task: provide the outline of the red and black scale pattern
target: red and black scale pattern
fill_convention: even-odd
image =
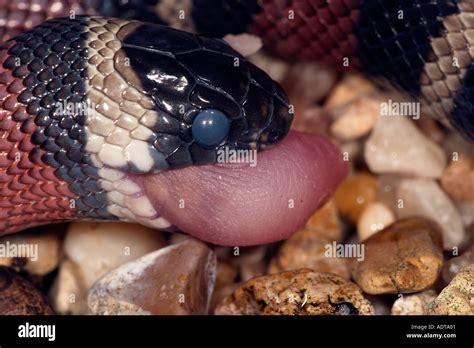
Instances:
[[[474,71],[471,54],[474,6],[470,1],[450,0],[300,0],[223,0],[218,6],[206,0],[193,0],[193,18],[197,31],[210,36],[221,37],[228,33],[250,32],[261,37],[266,47],[277,55],[290,59],[319,60],[336,67],[359,70],[376,79],[386,78],[399,89],[437,109],[432,115],[448,121],[468,139],[474,140]],[[453,66],[452,57],[464,63],[459,67]],[[349,67],[343,66],[344,58],[348,58]],[[464,61],[469,56],[469,63]]]
[[[98,184],[98,169],[90,162],[90,158],[84,147],[87,141],[87,135],[84,130],[85,114],[67,115],[57,104],[68,103],[75,105],[85,102],[88,58],[87,45],[88,21],[79,19],[72,22],[68,19],[60,19],[47,22],[33,30],[19,36],[0,49],[1,78],[0,83],[2,94],[0,108],[1,152],[6,157],[0,164],[1,193],[0,198],[0,213],[9,215],[0,220],[0,231],[16,230],[19,225],[26,227],[31,224],[51,223],[55,220],[86,217],[96,219],[117,219],[105,210],[107,204],[106,194]]]

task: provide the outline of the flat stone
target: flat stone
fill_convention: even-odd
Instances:
[[[359,241],[364,241],[376,233],[382,230],[395,221],[395,215],[387,206],[380,202],[372,202],[367,205],[361,214],[357,223],[357,232]]]
[[[446,155],[440,147],[421,133],[410,120],[404,117],[386,116],[388,117],[380,117],[365,145],[365,156],[366,162],[371,171],[375,173],[395,173],[404,174],[427,178],[440,178],[446,165]]]
[[[348,219],[351,223],[356,224],[360,215],[364,209],[366,205],[374,201],[375,201],[378,188],[378,182],[376,177],[366,172],[358,172],[346,178],[336,191],[334,197],[337,208],[339,212],[344,218]]]
[[[441,184],[444,190],[450,195],[458,199],[472,201],[474,202],[474,159],[471,157],[461,155],[457,161],[452,161],[444,171],[441,180]]]
[[[350,315],[370,315],[374,313],[373,307],[363,296],[361,291],[357,285],[336,275],[327,273],[320,273],[307,269],[298,270],[263,276],[250,280],[238,287],[234,293],[223,300],[215,310],[215,314],[220,315]]]
[[[0,267],[0,315],[50,315],[54,313],[45,296],[29,282],[7,267]]]
[[[402,296],[397,299],[394,303],[391,310],[391,315],[427,315],[429,306],[431,302],[435,299],[437,295],[435,291],[431,290],[426,291],[415,294]]]
[[[411,218],[398,221],[372,236],[364,242],[365,248],[365,258],[361,261],[354,260],[352,264],[352,277],[364,292],[371,294],[410,293],[424,290],[431,286],[437,279],[443,263],[441,234],[437,226],[428,220],[421,218]]]
[[[430,305],[428,313],[430,314],[443,315],[474,315],[474,263],[462,269],[453,279],[447,287],[443,289],[439,295]]]
[[[64,240],[64,251],[71,261],[75,263],[78,267],[87,289],[91,287],[94,282],[107,272],[120,265],[126,263],[167,245],[162,233],[158,231],[136,224],[131,224],[120,222],[108,222],[104,223],[96,222],[77,222],[70,225]]]
[[[216,260],[214,252],[205,244],[192,238],[180,243],[156,251],[114,269],[99,280],[91,289],[88,296],[88,306],[90,313],[103,315],[118,314],[157,314],[168,315],[191,314],[207,314],[210,298],[215,284],[216,268]]]
[[[455,247],[459,248],[464,241],[465,233],[462,220],[459,213],[451,200],[435,181],[423,179],[404,179],[399,184],[397,190],[397,197],[402,200],[403,208],[396,209],[395,212],[398,218],[402,218],[414,216],[421,216],[434,221],[440,226],[443,237],[443,243],[445,250],[451,250]]]

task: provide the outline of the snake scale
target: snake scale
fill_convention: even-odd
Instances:
[[[163,12],[165,0],[0,0],[0,169],[0,233],[10,233],[37,225],[74,219],[118,220],[135,221],[156,228],[166,228],[171,225],[154,210],[139,186],[133,180],[133,176],[216,162],[216,152],[224,147],[261,150],[282,140],[289,130],[292,119],[285,93],[273,80],[220,39],[227,34],[251,33],[261,37],[266,49],[286,59],[319,60],[332,65],[360,71],[377,81],[388,81],[401,91],[421,102],[434,117],[453,127],[467,139],[474,140],[474,3],[468,0],[330,0],[227,0],[216,3],[208,0],[192,0],[176,2],[190,12],[191,25],[198,35],[163,26],[170,21]]]

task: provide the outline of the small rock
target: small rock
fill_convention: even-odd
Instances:
[[[365,259],[361,261],[353,260],[352,277],[364,292],[371,294],[406,293],[421,291],[431,286],[437,280],[443,262],[441,234],[435,224],[422,218],[410,218],[396,222],[371,237],[365,241]]]
[[[474,202],[472,201],[455,200],[454,202],[463,222],[463,225],[467,228],[472,225],[474,224]]]
[[[267,274],[276,273],[304,268],[307,268],[317,272],[326,273],[333,273],[338,275],[345,279],[350,279],[350,274],[346,258],[340,258],[336,257],[330,258],[325,256],[326,247],[332,244],[332,240],[320,235],[313,231],[306,229],[301,229],[282,244],[276,256],[270,262]]]
[[[61,262],[58,274],[55,279],[49,293],[49,298],[54,309],[58,314],[69,315],[83,315],[87,314],[87,289],[84,284],[80,271],[77,265],[66,258]]]
[[[461,218],[459,213],[450,199],[435,181],[423,179],[404,179],[399,184],[397,190],[397,197],[402,200],[403,207],[395,211],[397,217],[402,218],[416,216],[421,216],[436,222],[439,226],[443,235],[443,243],[445,250],[450,250],[454,247],[460,247],[464,240],[465,232]]]
[[[370,82],[366,79],[359,75],[352,74],[348,74],[335,86],[329,95],[326,102],[324,106],[326,110],[331,110],[336,107],[341,106],[363,96],[371,95],[378,92],[377,88]]]
[[[368,134],[372,129],[380,116],[380,105],[382,101],[380,98],[374,97],[370,97],[366,98],[359,98],[352,102],[341,107],[333,109],[332,114],[338,116],[331,126],[331,133],[338,138],[345,141],[356,140]]]
[[[300,98],[294,97],[296,98],[292,98],[292,104],[294,108],[294,119],[290,129],[311,134],[329,135],[330,117],[328,113],[319,106],[315,106],[304,101]]]
[[[70,225],[64,241],[64,250],[69,259],[78,266],[84,280],[84,285],[88,288],[98,279],[113,268],[156,250],[166,246],[162,233],[158,231],[145,227],[141,225],[118,222],[108,222],[104,223],[96,222],[77,222]]]
[[[391,311],[392,315],[427,315],[429,305],[437,296],[436,292],[432,290],[421,292],[416,294],[404,296],[399,297],[394,303]]]
[[[360,242],[364,241],[379,231],[382,230],[395,221],[395,216],[393,212],[386,206],[382,203],[378,202],[372,202],[367,205],[360,216],[357,224],[357,228],[358,238]]]
[[[342,228],[339,217],[335,201],[334,199],[330,199],[319,209],[309,218],[305,225],[305,229],[312,231],[316,233],[321,236],[324,236],[332,240],[338,241],[342,241]]]
[[[326,246],[335,241],[339,242],[342,238],[342,230],[334,200],[330,200],[308,220],[307,225],[294,234],[281,245],[277,253],[272,259],[269,264],[268,273],[276,273],[303,268],[307,268],[322,273],[334,273],[346,279],[350,279],[349,269],[345,258],[329,258],[325,256]]]
[[[453,279],[447,287],[443,289],[437,298],[430,304],[428,314],[445,315],[474,315],[474,264],[471,264],[460,271]]]
[[[253,279],[243,284],[231,295],[225,298],[215,310],[215,314],[220,315],[340,315],[368,315],[373,314],[374,310],[370,303],[365,299],[357,285],[333,274],[318,273],[307,269],[299,270],[268,275]]]
[[[251,56],[248,60],[267,73],[272,79],[281,84],[284,80],[289,71],[290,65],[289,63],[272,55],[267,54],[261,51]]]
[[[462,254],[458,256],[452,258],[446,262],[443,267],[442,274],[443,279],[447,285],[454,278],[456,274],[458,274],[461,269],[469,265],[474,263],[474,246],[470,246],[472,247],[466,251]]]
[[[366,205],[374,201],[375,200],[378,187],[378,182],[376,177],[364,172],[359,172],[346,178],[336,191],[334,197],[337,208],[341,215],[350,221],[351,223],[356,224],[359,217]]]
[[[252,278],[260,276],[265,274],[266,267],[264,259],[266,254],[267,249],[267,245],[260,245],[258,246],[246,247],[240,248],[239,254],[233,256],[232,260],[232,264],[238,269],[241,282],[242,281],[246,281]]]
[[[168,315],[191,314],[207,314],[210,298],[214,287],[216,272],[216,260],[214,252],[205,244],[194,239],[190,239],[156,251],[121,266],[113,270],[100,279],[91,289],[88,296],[88,307],[92,314],[106,315],[115,314],[157,314]]]
[[[386,116],[379,119],[365,145],[365,158],[368,166],[373,173],[395,173],[411,175],[427,178],[440,178],[446,165],[446,156],[442,149],[435,143],[422,134],[414,125],[413,122],[403,117],[390,117]]]
[[[54,313],[43,294],[30,283],[21,277],[12,270],[6,267],[0,267],[0,315],[50,315]]]
[[[340,147],[340,151],[343,157],[343,160],[348,161],[350,165],[354,166],[356,165],[363,160],[363,149],[361,141],[351,141],[343,143],[338,147]]]
[[[262,47],[262,41],[260,37],[246,33],[236,35],[232,34],[228,34],[224,36],[223,40],[227,42],[231,47],[245,57],[249,57],[259,51]]]
[[[217,267],[216,280],[210,303],[209,309],[209,313],[212,314],[217,305],[217,304],[221,302],[223,298],[229,295],[236,289],[238,285],[236,282],[238,274],[237,269],[227,261],[217,259]]]
[[[316,103],[322,100],[329,92],[336,82],[337,74],[334,70],[328,69],[327,65],[322,65],[316,62],[298,62],[291,65],[287,75],[282,84],[284,89],[288,91],[291,101],[293,96],[303,99],[311,103]],[[317,88],[314,88],[316,80],[317,82]]]
[[[472,157],[464,156],[460,156],[457,161],[452,161],[444,171],[441,180],[441,184],[444,190],[453,197],[463,200],[474,201],[474,160]]]
[[[378,177],[379,184],[378,187],[377,196],[377,200],[385,205],[394,212],[398,209],[398,205],[399,203],[397,195],[397,190],[400,183],[404,178],[404,177],[393,174],[384,174],[379,176]]]
[[[0,247],[4,248],[15,255],[2,258],[1,264],[7,266],[12,266],[14,256],[24,260],[21,265],[21,270],[24,270],[31,274],[42,276],[54,270],[58,265],[61,253],[61,242],[59,234],[54,231],[42,230],[38,233],[21,233],[4,236],[0,240]]]
[[[385,298],[387,296],[374,295],[364,294],[364,297],[371,303],[374,308],[374,315],[390,315],[391,313],[391,306],[392,304],[389,299]]]

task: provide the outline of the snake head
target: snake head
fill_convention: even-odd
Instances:
[[[246,60],[222,40],[207,38],[158,25],[132,22],[122,27],[116,34],[121,43],[121,48],[114,55],[114,66],[117,73],[130,85],[144,96],[142,98],[153,105],[139,121],[151,131],[148,138],[151,154],[157,164],[152,170],[162,170],[188,166],[194,164],[216,163],[219,150],[260,150],[276,143],[283,139],[290,127],[292,118],[284,92],[267,74]]]

